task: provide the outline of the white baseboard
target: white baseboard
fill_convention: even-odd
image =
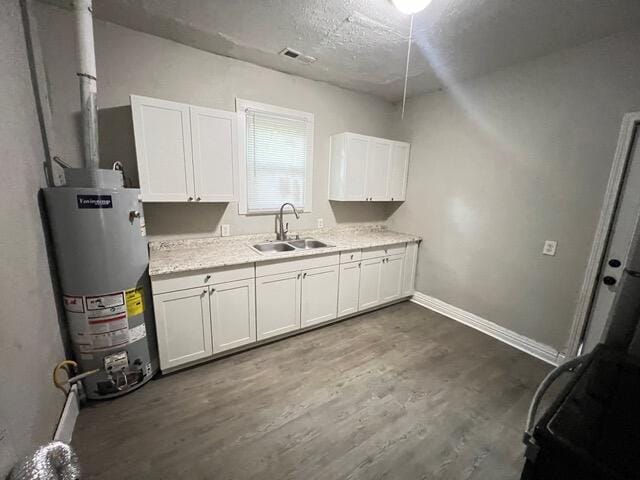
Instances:
[[[491,336],[509,345],[555,366],[559,364],[560,359],[558,351],[551,347],[521,335],[471,313],[420,292],[416,292],[411,299],[412,302],[441,314]]]
[[[64,408],[63,410],[54,435],[54,440],[63,442],[69,444],[71,441],[76,422],[80,409],[77,385],[73,385],[67,397]]]

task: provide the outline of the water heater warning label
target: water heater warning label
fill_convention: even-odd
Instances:
[[[72,341],[77,349],[83,354],[126,345],[132,341],[129,326],[129,311],[143,310],[142,301],[142,288],[123,291],[101,295],[85,296],[64,295],[64,304],[69,325]]]
[[[140,314],[144,312],[143,287],[137,287],[137,288],[128,290],[125,292],[126,300],[127,312],[129,316],[135,316]]]

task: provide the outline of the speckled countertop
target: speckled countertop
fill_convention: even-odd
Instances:
[[[374,247],[421,240],[419,236],[391,231],[380,225],[369,225],[365,226],[348,226],[296,232],[288,235],[294,239],[297,232],[301,238],[312,238],[323,241],[333,247],[308,250],[299,250],[267,254],[262,254],[252,249],[251,245],[275,239],[275,234],[263,234],[179,240],[153,241],[149,243],[150,255],[149,272],[151,276],[193,271],[240,264],[261,262]]]

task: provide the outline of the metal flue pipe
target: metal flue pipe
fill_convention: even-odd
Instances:
[[[83,140],[84,166],[90,170],[98,169],[99,163],[98,138],[98,120],[96,99],[97,95],[96,68],[93,28],[92,0],[73,0],[73,7],[75,11],[77,42],[77,74],[79,78],[80,86]]]

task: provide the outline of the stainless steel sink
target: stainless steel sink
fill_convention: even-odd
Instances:
[[[261,253],[277,253],[291,251],[296,250],[293,246],[285,242],[266,242],[264,243],[256,244],[251,247]]]
[[[298,249],[308,249],[325,248],[331,246],[323,242],[313,239],[301,239],[299,240],[289,241],[288,243]]]
[[[321,241],[313,239],[300,239],[298,240],[292,240],[285,242],[281,241],[271,242],[265,242],[253,245],[250,247],[260,253],[267,254],[275,254],[284,252],[288,252],[296,250],[308,250],[312,249],[332,247],[332,245],[329,245]]]

